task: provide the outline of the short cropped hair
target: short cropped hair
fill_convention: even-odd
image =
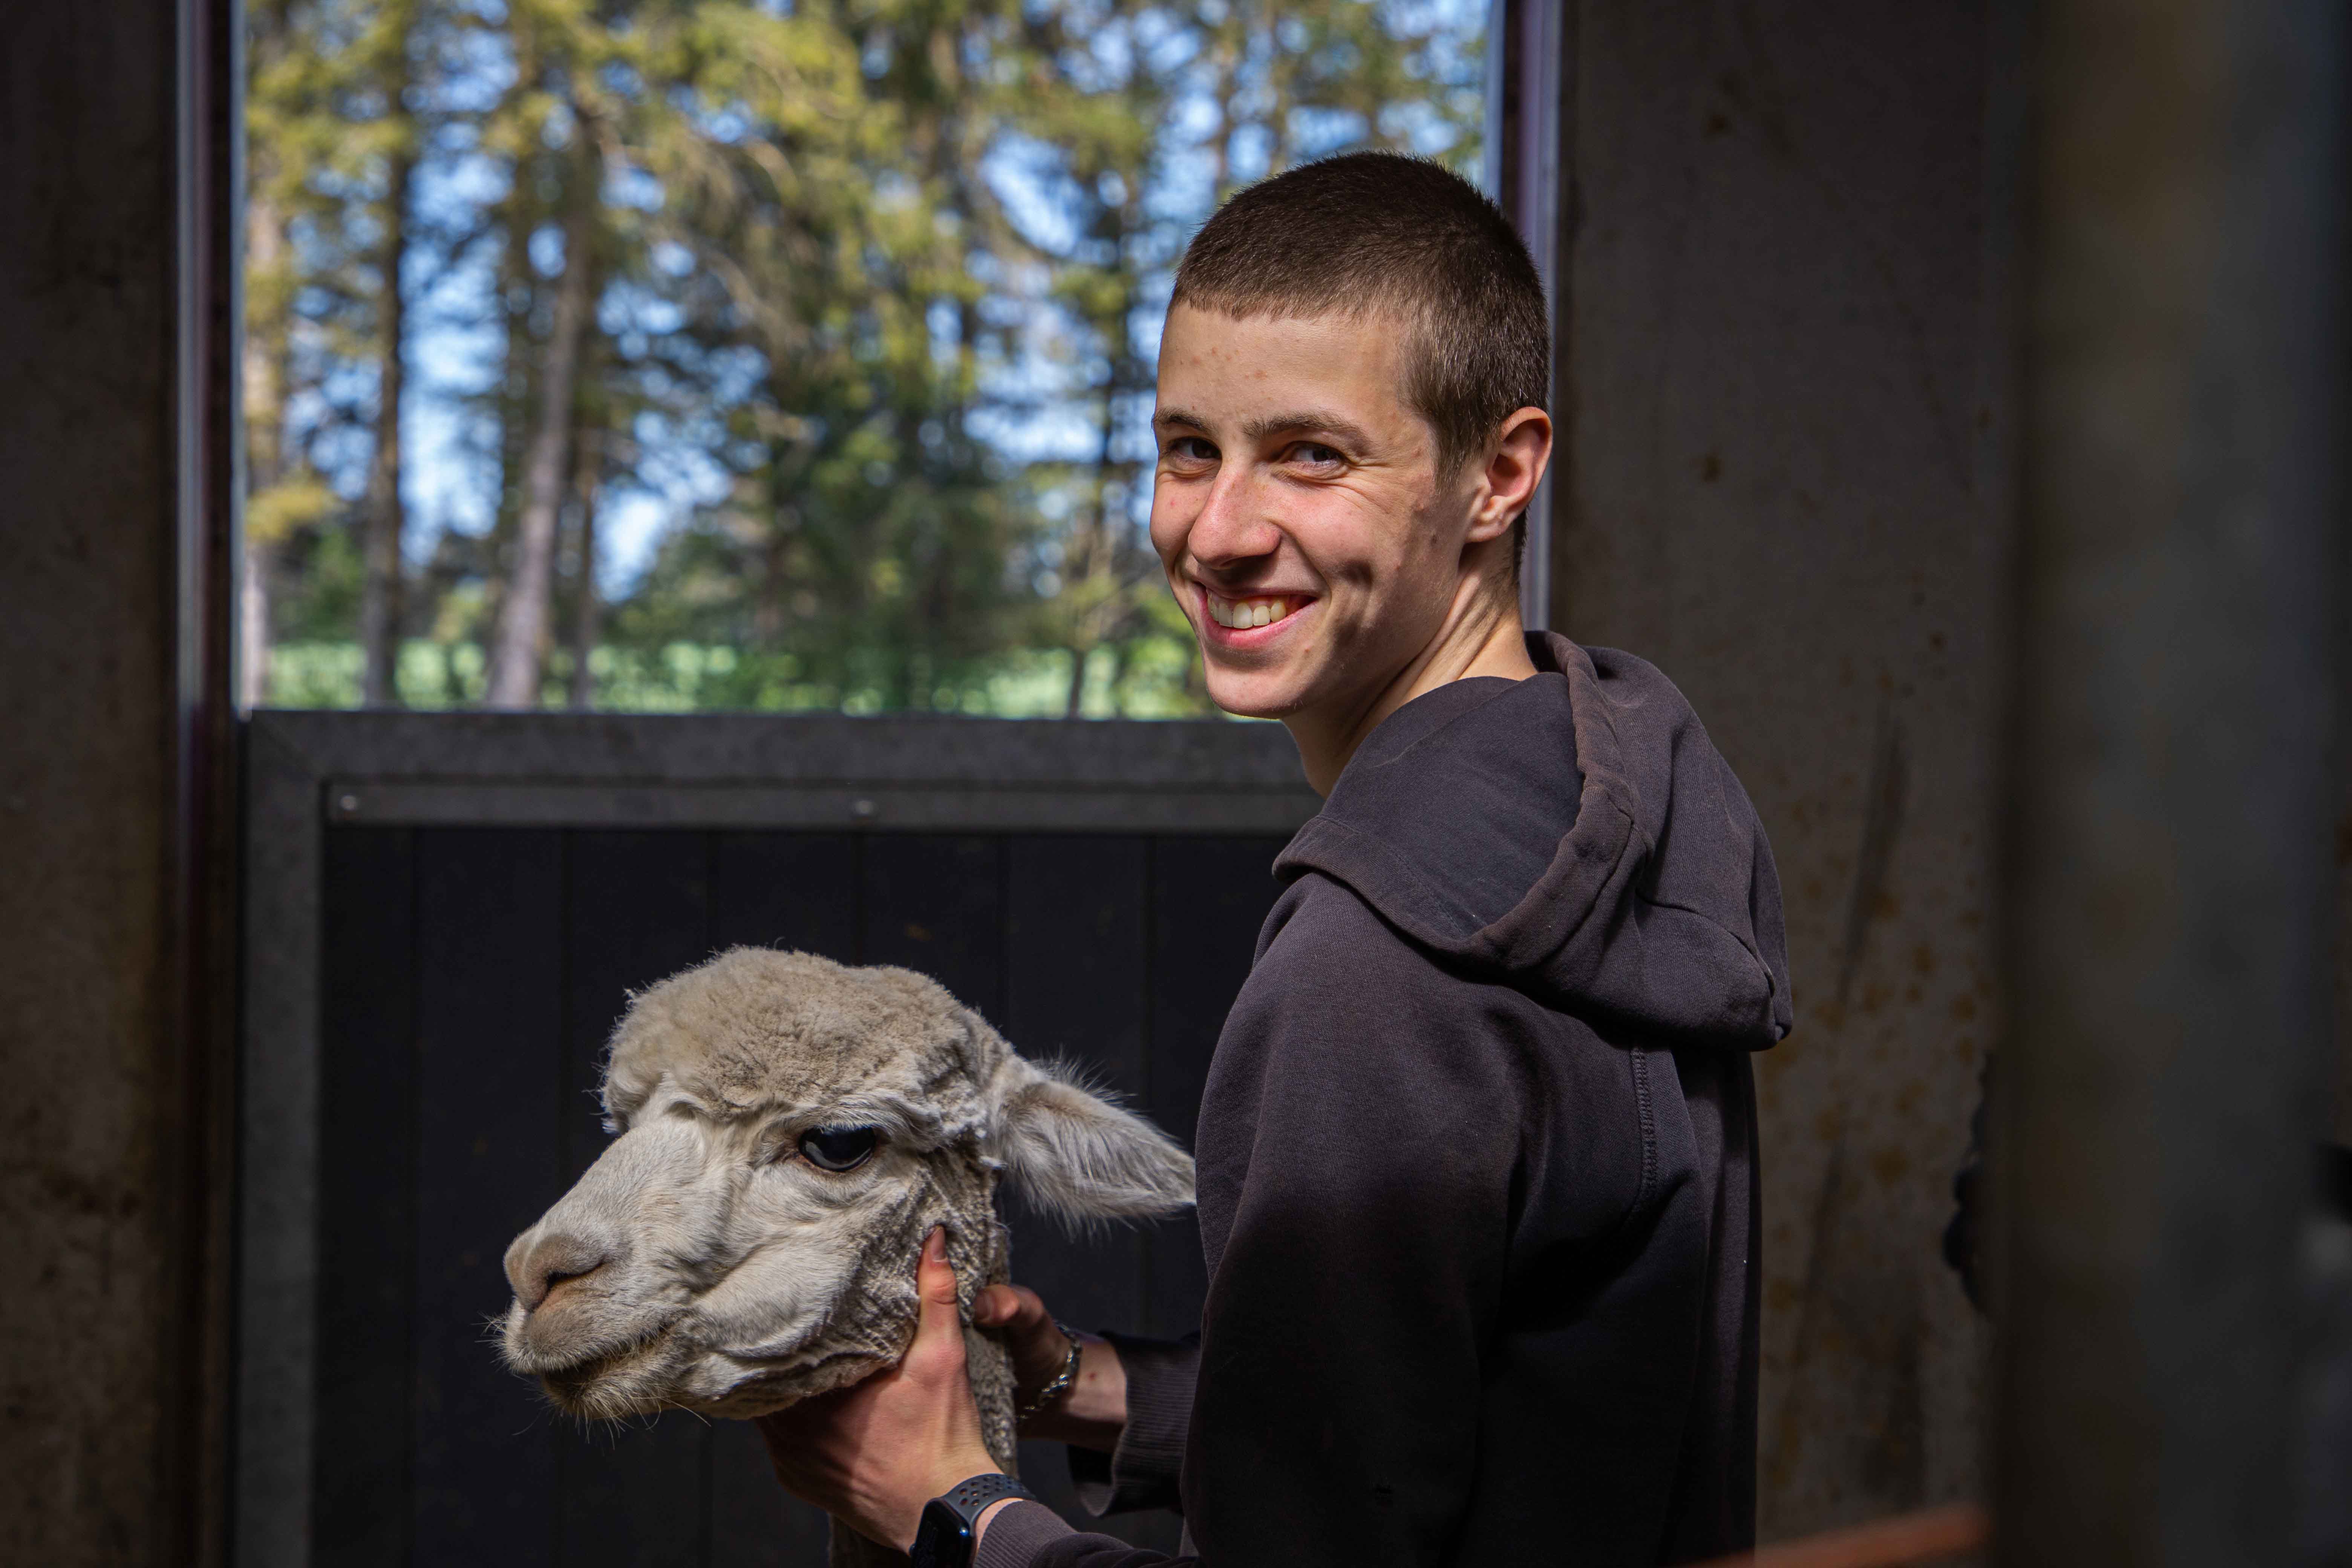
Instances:
[[[1435,430],[1440,474],[1449,477],[1486,445],[1507,415],[1523,406],[1549,406],[1549,333],[1541,283],[1523,240],[1496,205],[1467,182],[1435,163],[1391,153],[1364,151],[1309,163],[1242,190],[1209,220],[1188,247],[1176,275],[1171,303],[1235,318],[1317,315],[1333,311],[1393,315],[1409,333],[1405,399]]]

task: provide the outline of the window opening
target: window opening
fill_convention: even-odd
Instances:
[[[769,710],[1148,717],[1207,714],[1194,652],[1146,539],[1154,351],[1172,268],[1191,231],[1232,188],[1305,159],[1357,146],[1393,146],[1483,172],[1487,16],[1481,0],[249,0],[242,699],[249,705]]]

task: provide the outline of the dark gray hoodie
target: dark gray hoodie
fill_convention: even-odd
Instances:
[[[1463,679],[1417,699],[1378,727],[1275,866],[1289,885],[1262,931],[1256,963],[1217,1044],[1199,1121],[1200,1219],[1211,1284],[1197,1347],[1121,1341],[1130,1372],[1130,1429],[1103,1481],[1114,1506],[1170,1500],[1169,1474],[1205,1564],[1673,1563],[1746,1548],[1753,1536],[1759,1212],[1750,1051],[1771,1046],[1791,1024],[1779,888],[1767,841],[1747,797],[1679,692],[1652,666],[1620,653],[1532,636],[1533,679]],[[997,1516],[982,1545],[987,1567],[1132,1568],[1165,1561],[1021,1503]]]

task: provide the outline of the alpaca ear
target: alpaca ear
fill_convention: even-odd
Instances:
[[[1095,1220],[1154,1218],[1176,1213],[1193,1204],[1194,1162],[1172,1139],[1147,1121],[1081,1085],[1064,1068],[1036,1064],[1010,1054],[996,1076],[998,1096],[994,1117],[999,1148],[1015,1184],[1028,1201],[1072,1224]]]

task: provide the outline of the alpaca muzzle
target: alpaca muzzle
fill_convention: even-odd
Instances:
[[[589,1279],[614,1260],[614,1250],[603,1243],[571,1234],[562,1232],[520,1237],[507,1254],[504,1268],[516,1299],[527,1313],[536,1311],[561,1289]]]

